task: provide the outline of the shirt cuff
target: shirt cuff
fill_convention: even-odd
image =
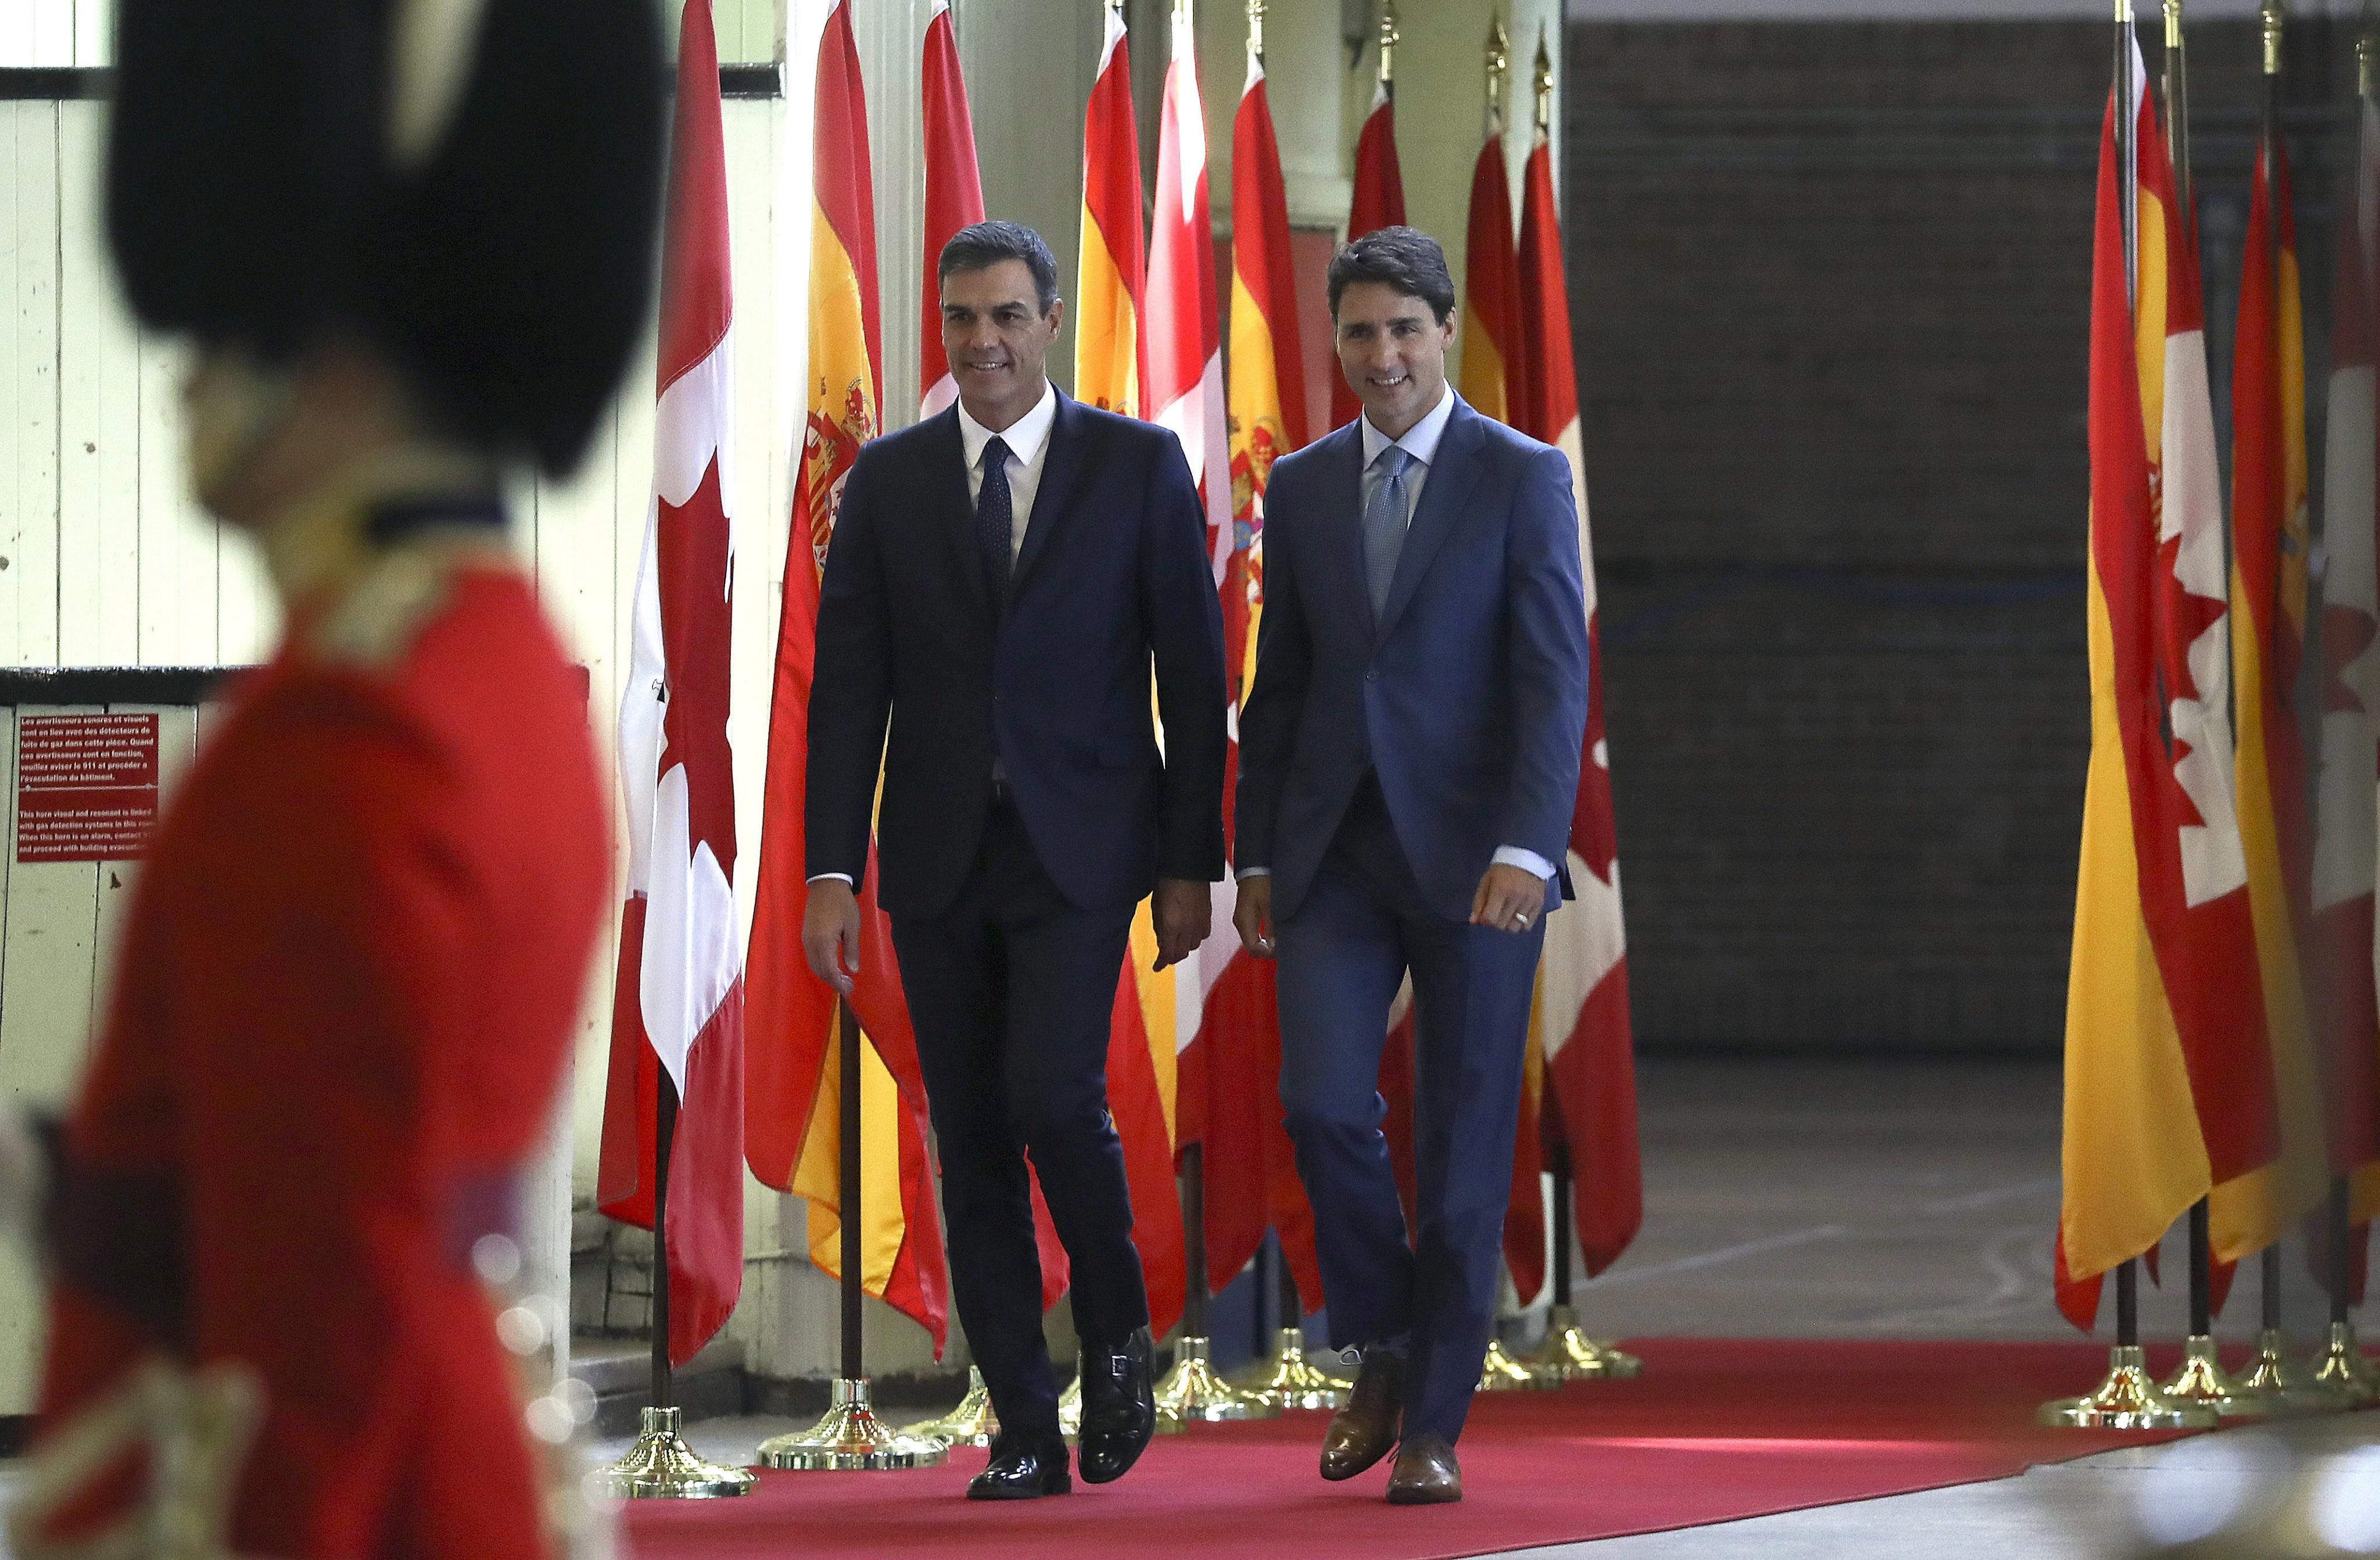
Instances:
[[[1549,881],[1555,874],[1555,867],[1543,858],[1524,848],[1508,846],[1497,848],[1491,859],[1493,864],[1518,867],[1530,872],[1542,881]]]
[[[851,875],[840,872],[825,872],[813,875],[807,880],[807,884],[815,884],[821,881],[831,880],[842,882],[848,886],[853,884],[854,881]]]
[[[1271,874],[1272,869],[1266,866],[1251,866],[1236,870],[1234,876],[1234,882],[1244,882],[1253,878],[1268,876]]]

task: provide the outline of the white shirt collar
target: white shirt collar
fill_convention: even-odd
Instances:
[[[1443,390],[1440,401],[1401,438],[1391,441],[1373,425],[1367,414],[1359,419],[1363,446],[1364,467],[1367,470],[1384,449],[1393,443],[1425,466],[1433,463],[1436,450],[1449,422],[1457,397],[1451,383]]]
[[[1045,379],[1043,395],[1034,407],[997,436],[979,423],[967,412],[963,398],[956,403],[965,455],[969,469],[979,468],[986,445],[996,436],[1004,440],[1013,458],[1028,468],[1036,462],[1053,425],[1057,402],[1055,387]]]

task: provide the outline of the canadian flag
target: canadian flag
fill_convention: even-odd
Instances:
[[[717,55],[708,0],[688,0],[684,10],[662,264],[653,493],[637,582],[618,740],[630,851],[600,1167],[598,1206],[606,1215],[662,1232],[667,1268],[670,1359],[683,1364],[722,1325],[739,1296],[742,1268],[744,999],[741,945],[733,881],[736,851],[732,763],[727,730],[734,559],[729,477],[734,466],[728,218]],[[676,1103],[665,1184],[655,1184],[660,1073],[665,1072]]]

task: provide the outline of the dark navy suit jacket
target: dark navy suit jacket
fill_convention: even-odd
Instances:
[[[1256,680],[1241,713],[1236,823],[1237,865],[1270,867],[1275,919],[1295,914],[1366,768],[1376,770],[1397,836],[1433,912],[1463,920],[1497,847],[1512,845],[1562,864],[1577,793],[1589,687],[1579,533],[1569,464],[1560,452],[1481,416],[1458,399],[1423,485],[1380,621],[1375,622],[1363,565],[1361,423],[1351,423],[1273,466],[1266,499],[1263,611]],[[1560,902],[1560,887],[1548,884],[1548,908]]]
[[[1151,892],[1159,876],[1214,882],[1225,865],[1220,810],[1228,733],[1220,620],[1199,501],[1178,440],[1171,432],[1060,397],[1031,516],[1012,573],[1006,612],[995,616],[978,548],[956,408],[867,445],[849,476],[823,576],[808,725],[807,872],[862,876],[882,755],[880,902],[893,914],[932,915],[949,907],[972,864],[990,800],[995,753],[1044,871],[1078,908],[1129,908]],[[1151,667],[1167,741],[1161,758],[1151,718]]]

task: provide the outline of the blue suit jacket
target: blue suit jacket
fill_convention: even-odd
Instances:
[[[1167,430],[1083,406],[1061,394],[1033,510],[1012,573],[1006,610],[995,619],[977,540],[956,408],[867,445],[850,474],[823,575],[808,724],[807,871],[863,875],[871,817],[878,823],[880,903],[892,913],[930,915],[949,907],[977,856],[997,755],[1044,871],[1077,907],[1129,907],[1150,893],[1159,876],[1213,882],[1224,867],[1221,811],[1228,722],[1220,614],[1200,506],[1178,438]],[[1152,723],[1151,671],[1168,742],[1161,759]]]
[[[1274,917],[1295,914],[1366,769],[1375,769],[1404,853],[1433,911],[1464,920],[1496,848],[1510,845],[1563,863],[1577,790],[1588,694],[1588,657],[1578,529],[1569,464],[1560,452],[1481,416],[1458,399],[1423,487],[1380,621],[1375,622],[1363,560],[1360,424],[1351,423],[1273,466],[1265,502],[1263,611],[1257,676],[1241,715],[1236,823],[1237,865],[1270,867]],[[1560,888],[1548,883],[1548,908],[1560,903]]]

